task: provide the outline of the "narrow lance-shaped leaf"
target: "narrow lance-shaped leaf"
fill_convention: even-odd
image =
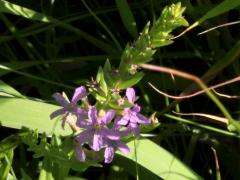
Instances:
[[[184,31],[177,36],[178,37],[182,36],[184,34],[194,28],[208,19],[215,17],[223,13],[228,12],[228,11],[237,7],[240,5],[240,1],[238,0],[226,0],[222,2],[209,11],[198,20],[195,22]]]
[[[18,98],[0,97],[0,111],[1,113],[0,122],[2,126],[13,128],[20,129],[23,127],[26,127],[34,130],[36,129],[40,132],[46,132],[49,136],[53,132],[59,135],[69,135],[71,132],[70,127],[66,126],[64,131],[59,125],[56,125],[56,119],[52,120],[51,121],[49,115],[54,111],[57,109],[61,108],[61,107],[41,102],[25,99]]]
[[[125,0],[116,0],[116,4],[122,20],[125,27],[132,36],[132,37],[136,38],[138,34],[136,26],[136,22],[129,6],[127,1]]]
[[[32,10],[9,2],[4,0],[0,0],[0,12],[8,13],[25,17],[26,18],[33,20],[37,20],[43,22],[50,22],[49,17],[48,17],[45,15]]]
[[[161,178],[171,180],[184,180],[188,179],[195,180],[202,180],[202,178],[198,175],[189,167],[188,167],[172,154],[167,151],[149,140],[145,139],[141,139],[136,141],[136,147],[134,145],[134,141],[129,142],[128,145],[131,149],[131,153],[127,156],[122,154],[121,155],[131,160],[135,161],[134,147],[135,148],[137,148],[137,163],[144,167]],[[135,169],[132,170],[135,171]]]

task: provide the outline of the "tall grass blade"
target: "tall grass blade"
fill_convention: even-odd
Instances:
[[[133,14],[127,1],[125,0],[116,0],[116,4],[122,20],[124,25],[127,30],[131,35],[134,39],[136,39],[138,35],[137,27],[136,26],[136,22],[134,18]]]

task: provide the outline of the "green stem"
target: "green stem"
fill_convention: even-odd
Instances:
[[[96,16],[96,15],[90,8],[85,1],[86,0],[82,0],[82,2],[89,12],[105,30],[107,32],[114,42],[117,48],[121,51],[122,51],[121,45],[119,43],[115,37],[107,27],[101,20],[101,19]]]
[[[135,159],[135,163],[136,175],[136,179],[139,180],[139,175],[138,169],[138,165],[137,161],[138,163],[137,156],[137,152],[136,139],[134,139],[134,149]]]
[[[225,117],[229,120],[230,123],[234,125],[240,135],[240,124],[234,120],[230,114],[224,106],[219,100],[208,88],[200,79],[197,79],[196,81],[199,85],[206,93],[209,97],[217,106],[221,111]]]
[[[1,69],[13,72],[17,74],[18,74],[34,79],[38,79],[36,80],[42,81],[47,83],[52,84],[63,87],[70,89],[75,89],[71,86],[67,85],[55,82],[55,81],[48,80],[44,78],[43,78],[30,74],[16,70],[13,69],[3,65],[0,65],[0,69]]]
[[[188,124],[193,125],[197,127],[198,127],[211,131],[227,136],[233,137],[240,138],[240,136],[237,134],[227,131],[213,127],[197,123],[197,122],[192,121],[185,119],[181,117],[179,117],[169,114],[163,114],[163,116],[164,116],[171,119],[182,122]]]

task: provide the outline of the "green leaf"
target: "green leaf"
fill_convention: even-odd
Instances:
[[[0,65],[3,67],[8,67],[15,70],[26,68],[34,65],[41,64],[38,62],[28,62],[24,61],[23,63],[23,61],[19,62],[13,61],[14,62],[1,63]],[[0,72],[0,76],[2,76],[9,73],[10,71],[11,73],[11,71],[1,68]]]
[[[156,144],[151,141],[147,139],[139,139],[141,140],[136,140],[137,162],[137,163],[150,171],[156,175],[164,179],[173,180],[184,180],[188,179],[195,180],[201,180],[202,178],[198,175],[191,169],[188,167],[172,154]],[[127,144],[130,147],[131,151],[128,155],[121,155],[133,161],[135,161],[134,147],[134,141],[132,141]],[[133,165],[133,167],[132,166],[134,172],[135,170]],[[116,152],[119,154],[121,153]]]
[[[106,52],[111,53],[116,52],[116,50],[108,44],[103,41],[98,39],[91,35],[71,25],[54,18],[37,12],[21,6],[8,2],[4,0],[0,0],[0,12],[3,12],[12,14],[20,16],[27,18],[31,20],[37,20],[43,22],[50,22],[57,26],[59,26],[72,32],[76,34],[85,39],[91,43],[95,46],[101,49]]]
[[[0,169],[1,180],[2,179],[7,179],[8,176],[10,172],[13,158],[14,153],[13,149],[10,149],[8,153],[5,154],[5,157],[1,164]]]
[[[7,84],[5,83],[1,80],[0,81],[0,94],[1,96],[1,92],[6,93],[10,95],[16,96],[19,97],[25,97],[22,95],[16,90]]]
[[[73,161],[72,165],[71,169],[72,167],[72,170],[82,173],[85,171],[86,171],[86,169],[92,166],[93,167],[103,168],[102,167],[102,165],[97,163],[96,161],[91,159],[87,159],[85,162],[81,162],[75,158]]]
[[[20,140],[17,136],[13,135],[10,136],[4,139],[0,142],[0,159],[3,159],[6,154],[12,149],[14,149],[19,145],[20,141]]]
[[[8,2],[4,0],[0,0],[0,12],[8,13],[21,16],[32,20],[37,20],[43,22],[50,22],[48,17],[45,15],[32,10],[15,4]]]
[[[105,97],[106,97],[108,93],[108,89],[107,84],[105,80],[103,71],[101,67],[99,68],[100,78],[99,85],[100,83],[100,88],[104,93]]]
[[[22,168],[20,169],[21,171],[22,180],[32,180],[32,179]]]
[[[43,166],[40,172],[39,179],[40,180],[54,180],[53,174],[52,171],[53,167],[52,167],[53,165],[51,161],[48,157],[45,157],[43,161]]]
[[[63,180],[87,180],[84,178],[78,177],[70,176],[68,177],[67,177]]]
[[[109,107],[113,108],[117,110],[120,109],[118,110],[122,110],[124,108],[128,108],[133,106],[133,104],[132,104],[127,101],[125,101],[123,105],[119,105],[117,101],[118,100],[114,100],[110,102],[109,103]]]
[[[138,36],[138,32],[136,26],[136,22],[129,6],[127,1],[125,0],[116,0],[117,7],[120,14],[122,20],[125,27],[132,36],[134,38],[136,38]]]
[[[108,59],[107,59],[104,66],[103,71],[103,75],[107,85],[108,85],[109,89],[110,88],[112,87],[114,82],[116,82],[116,76],[113,75],[113,73],[111,65]]]
[[[160,123],[153,123],[149,125],[141,125],[140,127],[140,131],[143,133],[147,133],[152,131],[160,126]]]
[[[141,72],[139,72],[134,75],[128,75],[131,76],[127,79],[121,80],[118,85],[118,88],[123,89],[127,89],[125,88],[131,87],[136,84],[143,78],[144,74]]]
[[[195,22],[190,26],[183,32],[179,35],[177,36],[180,36],[184,34],[190,30],[194,28],[208,19],[215,17],[237,7],[240,5],[240,1],[238,0],[226,0],[224,1],[209,11],[197,21]]]
[[[209,11],[202,17],[197,21],[200,23],[201,23],[206,20],[212,18],[228,11],[235,8],[240,5],[240,1],[238,0],[226,0],[224,1]]]
[[[49,115],[54,111],[60,108],[62,108],[61,107],[45,103],[39,101],[27,100],[29,99],[14,98],[0,97],[0,110],[1,114],[0,121],[1,125],[7,127],[21,129],[22,127],[26,127],[32,129],[37,129],[40,133],[44,132],[49,135],[50,134],[54,131],[55,134],[60,135],[67,135],[71,134],[71,129],[67,126],[66,125],[65,130],[62,130],[59,124],[56,124],[56,120],[50,120],[50,119]]]

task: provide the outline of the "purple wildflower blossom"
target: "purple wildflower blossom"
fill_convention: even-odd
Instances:
[[[87,143],[90,147],[92,149],[95,151],[98,151],[102,149],[106,143],[105,141],[108,140],[118,141],[120,139],[120,135],[117,131],[110,129],[108,129],[107,125],[112,121],[115,116],[115,112],[116,111],[112,110],[107,111],[105,115],[100,118],[98,118],[97,111],[95,107],[94,106],[90,106],[88,112],[88,119],[84,120],[78,120],[76,124],[79,127],[85,129],[85,130],[80,133],[76,138],[80,146],[81,145]],[[84,155],[82,155],[82,151],[81,150],[80,152],[78,148],[77,155],[80,154],[78,157],[79,160],[84,161]]]
[[[139,105],[135,104],[136,99],[135,92],[133,88],[127,88],[126,93],[127,98],[130,103],[134,104],[134,106],[130,108],[125,108],[124,110],[124,114],[122,118],[117,121],[117,125],[127,125],[127,132],[132,132],[137,136],[139,135],[139,131],[138,124],[150,124],[150,120],[146,117],[138,112],[142,111],[141,110],[141,108]]]
[[[76,115],[77,117],[80,116],[84,116],[85,112],[78,106],[77,102],[86,96],[87,96],[87,94],[86,90],[84,86],[82,86],[75,89],[75,91],[70,103],[64,96],[59,93],[54,93],[52,97],[56,99],[56,100],[63,108],[57,110],[52,113],[51,112],[50,118],[52,119],[60,115],[64,115],[63,117],[62,126],[64,129],[65,122],[67,117],[70,113]]]
[[[105,161],[103,162],[107,163],[111,163],[113,159],[114,155],[115,149],[117,149],[123,153],[126,154],[128,154],[130,150],[128,146],[119,140],[118,141],[110,140],[109,139],[105,141],[107,147],[105,148],[104,155]]]
[[[86,159],[86,155],[82,148],[82,146],[78,145],[77,145],[75,149],[77,159],[80,161],[85,161]]]

